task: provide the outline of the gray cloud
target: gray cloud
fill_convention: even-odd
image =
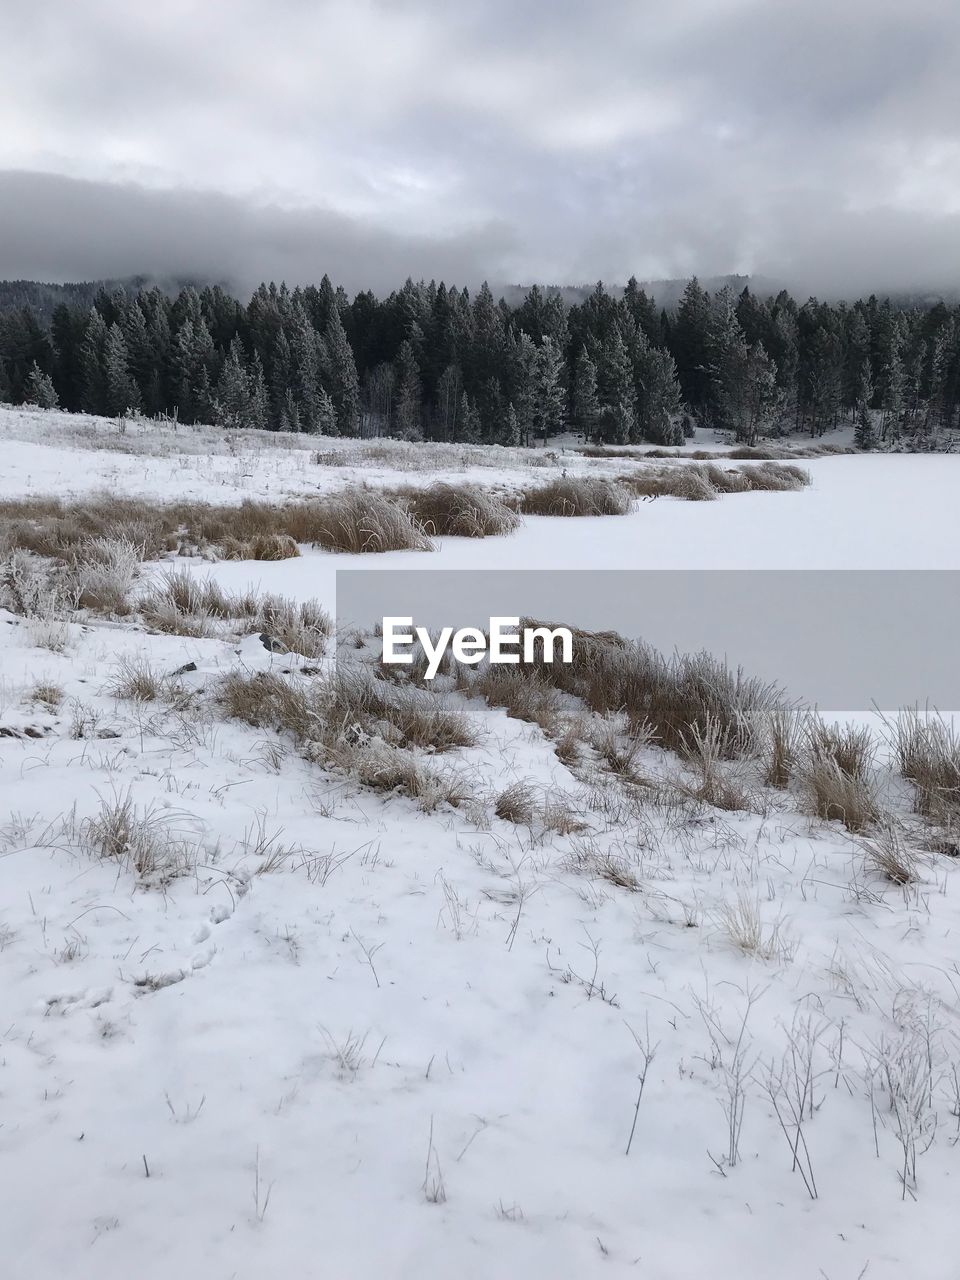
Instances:
[[[262,280],[316,283],[325,271],[349,290],[389,290],[407,276],[480,280],[493,264],[509,260],[512,239],[507,229],[492,223],[469,234],[430,237],[398,234],[336,212],[312,209],[285,210],[207,191],[158,191],[131,184],[122,185],[19,172],[0,173],[0,278],[83,280],[143,275],[218,281],[248,292]]]
[[[584,281],[754,270],[824,295],[869,289],[960,286],[960,76],[960,7],[951,0],[784,0],[684,0],[671,6],[520,0],[451,5],[445,0],[241,0],[227,7],[176,0],[148,8],[112,0],[54,1],[5,14],[5,83],[0,115],[0,273],[58,278],[149,272],[223,277],[245,287],[261,278],[313,279],[325,269],[348,287],[388,288],[409,275],[462,279]]]

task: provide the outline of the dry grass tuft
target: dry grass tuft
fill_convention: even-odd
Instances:
[[[887,729],[900,773],[915,788],[915,809],[924,817],[949,827],[955,826],[960,813],[960,737],[952,724],[932,713],[921,715],[919,708],[909,708],[900,712],[895,723]]]
[[[688,501],[710,501],[722,494],[733,494],[754,491],[787,491],[801,488],[810,483],[809,473],[794,465],[766,461],[752,467],[726,467],[717,462],[685,462],[657,467],[648,465],[624,477],[622,482],[636,497],[647,498],[669,496]]]
[[[851,832],[859,833],[871,826],[878,819],[879,807],[875,786],[865,778],[848,774],[842,769],[834,758],[812,759],[806,766],[803,779],[809,792],[815,814],[822,819],[840,821]]]
[[[642,777],[637,767],[639,754],[649,747],[653,740],[652,732],[646,723],[637,725],[619,723],[615,720],[602,722],[596,729],[589,733],[589,740],[604,766],[615,776],[634,782],[640,781]]]
[[[632,892],[638,892],[641,887],[640,881],[632,864],[622,852],[606,847],[594,839],[574,840],[567,862],[569,868],[577,873],[605,880],[609,883]]]
[[[716,808],[728,811],[752,811],[757,809],[758,799],[740,779],[730,774],[725,764],[730,758],[729,730],[723,728],[719,723],[708,718],[704,725],[693,724],[684,738],[681,754],[698,773],[697,786],[688,789],[691,797]]]
[[[28,696],[30,701],[38,704],[51,711],[56,711],[64,703],[65,693],[61,686],[49,680],[41,680],[36,683],[29,692]]]
[[[321,657],[326,651],[332,628],[331,618],[317,601],[309,600],[298,602],[272,595],[266,595],[259,601],[254,630],[261,630],[283,646],[287,651],[315,659]]]
[[[473,801],[469,786],[458,772],[433,770],[424,763],[418,752],[434,755],[477,743],[478,733],[466,716],[443,695],[381,681],[369,667],[341,665],[336,671],[315,679],[266,673],[249,675],[233,672],[219,683],[218,699],[225,714],[254,726],[291,734],[305,759],[347,776],[370,790],[407,795],[426,813],[446,805],[459,808]]]
[[[298,504],[284,511],[284,523],[287,531],[297,542],[310,543],[329,551],[351,553],[378,553],[403,550],[429,551],[433,549],[430,539],[410,516],[404,505],[373,489],[355,489],[324,498],[313,504]]]
[[[397,686],[379,679],[367,669],[359,665],[352,668],[342,663],[324,689],[326,717],[338,735],[348,733],[387,737],[398,746],[414,746],[437,752],[476,745],[479,735],[465,714],[442,696],[410,686]]]
[[[810,485],[811,479],[809,472],[794,464],[769,461],[765,461],[754,467],[740,469],[747,480],[747,486],[750,490],[778,492],[795,491]]]
[[[803,727],[803,737],[805,747],[813,763],[834,762],[842,773],[854,779],[866,779],[875,761],[876,747],[869,729],[864,726],[826,724],[817,714],[810,714]]]
[[[186,569],[162,573],[141,601],[139,607],[145,623],[161,632],[196,637],[205,637],[221,634],[240,619],[251,620],[256,617],[258,600],[253,592],[238,597],[227,593],[214,580],[201,578]]]
[[[526,722],[535,723],[549,736],[556,730],[562,707],[562,700],[557,690],[537,673],[533,673],[519,665],[486,664],[473,675],[462,673],[461,680],[464,693],[483,697],[491,707],[503,707],[509,716]]]
[[[116,672],[108,686],[108,690],[113,696],[121,699],[142,702],[158,701],[175,689],[170,677],[155,670],[143,656],[136,658],[123,658],[117,665]]]
[[[63,566],[45,559],[32,552],[16,549],[5,554],[0,561],[0,605],[13,613],[30,618],[50,618],[72,606],[73,602],[70,596],[68,576]]]
[[[271,729],[291,734],[298,743],[321,737],[323,730],[322,704],[312,686],[301,680],[287,679],[271,672],[262,672],[252,675],[231,672],[219,683],[218,699],[227,717],[240,720],[254,727]]]
[[[769,926],[764,925],[758,899],[748,897],[745,893],[740,895],[735,903],[725,903],[717,910],[717,920],[729,941],[740,951],[766,960],[789,959],[793,953],[794,947],[784,936],[781,922],[775,922]]]
[[[553,832],[561,836],[577,834],[587,830],[588,825],[582,816],[562,794],[547,793],[544,798],[540,813],[540,817],[544,830]]]
[[[766,785],[784,790],[789,784],[801,756],[805,718],[798,708],[781,705],[773,709],[766,718],[765,763],[764,781]]]
[[[161,632],[196,637],[210,637],[261,632],[268,634],[289,651],[313,658],[323,656],[333,626],[328,616],[315,600],[297,603],[272,595],[260,596],[252,590],[238,595],[227,592],[213,580],[201,578],[187,570],[163,573],[138,605],[145,623]]]
[[[900,886],[912,883],[919,879],[919,856],[907,844],[900,829],[892,822],[887,822],[880,827],[876,834],[869,838],[863,838],[860,842],[866,856],[867,865],[893,884]]]
[[[382,793],[398,793],[414,799],[422,812],[433,812],[445,805],[455,808],[463,806],[472,796],[464,779],[454,772],[441,773],[426,766],[409,750],[376,739],[357,744],[341,741],[327,751],[324,763],[348,773],[363,786]]]
[[[579,699],[598,714],[624,713],[632,736],[641,736],[668,750],[684,752],[691,730],[717,726],[724,750],[731,759],[752,753],[761,739],[764,718],[783,702],[777,687],[745,676],[706,654],[676,655],[667,659],[643,643],[627,641],[613,633],[592,633],[570,626],[573,642],[573,662],[548,664],[538,657],[534,663],[499,669],[513,674],[495,678],[492,697],[505,697],[498,685],[518,687],[532,680]],[[521,627],[557,625],[527,618],[521,620]],[[564,750],[574,754],[574,743],[568,738]]]
[[[138,810],[129,791],[124,797],[111,800],[100,799],[100,811],[81,825],[81,834],[84,842],[101,858],[118,862],[146,882],[161,885],[174,878],[188,873],[193,861],[190,847],[171,833],[172,814],[159,814],[152,805]]]
[[[641,498],[653,498],[669,496],[692,501],[710,501],[716,498],[717,494],[702,468],[694,464],[665,467],[645,467],[622,478],[622,482],[634,496]]]
[[[314,754],[346,744],[358,744],[380,739],[390,746],[404,748],[415,747],[438,753],[476,744],[479,735],[464,713],[441,696],[412,687],[399,687],[381,680],[364,667],[341,666],[325,678],[308,682],[298,677],[288,678],[272,673],[259,673],[251,676],[233,672],[221,681],[218,695],[227,715],[257,727],[271,728],[291,734],[299,743],[311,743]]]
[[[416,524],[429,536],[451,536],[477,538],[509,534],[521,523],[519,514],[491,491],[475,485],[456,485],[438,482],[425,489],[402,489],[397,496],[405,505]]]
[[[229,535],[221,541],[220,552],[224,560],[273,562],[298,557],[300,553],[297,543],[291,536],[285,533],[262,533],[245,542]]]
[[[129,598],[143,557],[143,547],[127,539],[99,537],[83,544],[78,550],[77,559],[72,573],[74,598],[79,607],[101,613],[124,615],[130,612]]]
[[[569,724],[555,741],[554,748],[557,758],[566,766],[571,769],[575,768],[581,763],[582,755],[582,748],[586,731],[585,724],[581,721],[576,721]]]
[[[533,826],[537,810],[535,790],[528,782],[516,781],[498,794],[495,801],[494,810],[497,817],[518,825]]]
[[[589,477],[563,477],[524,490],[520,500],[520,509],[523,514],[549,516],[575,517],[625,515],[632,509],[632,502],[629,494],[619,485],[602,479]]]

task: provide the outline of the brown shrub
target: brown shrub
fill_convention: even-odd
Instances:
[[[874,786],[865,779],[845,773],[832,757],[808,763],[804,773],[804,780],[807,786],[815,814],[822,819],[840,821],[851,832],[862,832],[878,819],[879,807]]]
[[[308,542],[330,551],[353,553],[377,553],[400,550],[428,551],[433,549],[430,539],[413,520],[402,504],[373,489],[355,489],[328,497],[311,504],[296,504],[284,510],[283,522],[285,530],[299,542]]]
[[[843,773],[853,778],[863,779],[867,776],[875,761],[876,745],[868,727],[836,724],[828,725],[817,714],[810,714],[803,725],[804,744],[812,760],[816,763],[832,760]]]
[[[767,716],[766,759],[764,778],[765,784],[783,790],[788,786],[800,756],[803,737],[804,717],[796,707],[778,706]]]
[[[242,541],[232,536],[225,537],[220,544],[221,555],[225,560],[276,561],[299,557],[300,551],[296,542],[289,534],[263,533],[255,536],[248,541]]]
[[[536,812],[536,799],[534,791],[530,784],[522,781],[517,781],[506,788],[497,795],[494,806],[494,811],[497,817],[518,825],[532,826]]]
[[[689,501],[707,501],[715,499],[717,495],[703,469],[695,464],[684,464],[667,468],[644,468],[623,477],[622,482],[634,496],[644,498],[670,496]]]
[[[439,696],[411,686],[398,686],[379,679],[363,666],[351,668],[341,663],[325,688],[325,714],[336,735],[365,733],[382,737],[384,728],[389,728],[396,745],[427,748],[435,752],[443,752],[459,747],[476,745],[478,733],[464,713]]]
[[[861,839],[860,843],[866,856],[867,865],[892,883],[900,886],[915,882],[919,877],[919,859],[917,853],[908,846],[900,829],[892,822],[886,822],[873,837]]]
[[[491,707],[503,707],[511,717],[536,724],[548,735],[555,730],[561,710],[561,700],[557,690],[536,672],[532,673],[519,665],[487,664],[474,677],[466,676],[464,683],[465,691],[483,697]]]
[[[747,488],[756,491],[794,491],[810,485],[811,479],[809,472],[802,468],[793,464],[772,462],[764,462],[754,467],[740,469],[747,480]]]
[[[918,707],[901,711],[892,729],[891,742],[901,775],[914,785],[915,793],[914,801],[917,812],[928,818],[952,827],[960,815],[960,738],[953,726],[934,714],[921,715]]]
[[[232,595],[213,580],[202,578],[186,570],[162,573],[138,606],[145,622],[160,632],[198,637],[211,637],[259,632],[268,633],[289,651],[313,658],[323,656],[332,628],[330,618],[316,601],[293,602],[273,595],[260,596],[254,590]]]
[[[397,496],[405,505],[414,521],[430,536],[452,536],[478,538],[508,534],[520,524],[519,514],[489,490],[473,485],[455,485],[438,482],[424,489],[402,489]]]
[[[616,515],[625,515],[633,508],[630,497],[621,486],[603,479],[580,476],[557,478],[544,485],[538,485],[525,490],[521,497],[520,508],[522,513],[532,515],[574,517]]]

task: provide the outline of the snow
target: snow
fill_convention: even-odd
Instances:
[[[898,889],[858,869],[863,854],[839,824],[814,821],[773,793],[766,815],[712,811],[690,826],[661,810],[613,819],[586,807],[582,788],[537,728],[471,702],[482,740],[434,763],[460,772],[482,798],[524,778],[581,808],[596,848],[630,853],[640,885],[635,893],[570,868],[577,840],[445,808],[429,815],[401,796],[381,798],[308,764],[275,735],[217,717],[116,700],[108,686],[121,658],[143,654],[161,672],[197,663],[183,682],[202,691],[224,671],[284,668],[257,640],[189,640],[93,621],[73,624],[65,654],[35,649],[22,621],[0,611],[0,726],[40,736],[0,737],[0,1192],[5,1280],[256,1277],[540,1277],[717,1275],[942,1280],[957,1274],[957,1062],[960,899],[952,860],[924,861],[921,883]],[[623,519],[528,521],[508,539],[442,540],[436,553],[359,557],[312,554],[276,564],[195,564],[196,572],[330,604],[336,568],[613,567],[958,568],[955,505],[958,457],[815,458],[808,491],[728,496],[712,503],[648,502]],[[157,497],[268,498],[358,479],[395,484],[409,473],[316,467],[306,451],[260,444],[244,454],[126,454],[64,442],[88,423],[3,411],[3,495],[120,491]],[[196,873],[152,889],[87,849],[82,821],[127,792],[196,853]],[[916,1198],[902,1195],[896,1124],[878,1082],[872,1108],[865,1077],[897,1047],[935,1062],[937,1137],[918,1161]],[[803,1124],[819,1198],[808,1196],[763,1084],[791,1044],[814,1052],[814,1115]],[[748,1079],[738,1163],[728,1166],[727,1089],[744,1014]],[[771,958],[740,952],[723,922],[742,897],[761,915]],[[61,683],[66,701],[54,711],[27,700],[38,679]],[[626,1156],[643,1059],[634,1034],[655,1048]],[[537,474],[515,464],[475,471],[488,484]],[[289,852],[273,869],[255,850],[266,839]],[[26,439],[49,420],[63,429],[52,444]],[[651,771],[678,767],[650,751]]]

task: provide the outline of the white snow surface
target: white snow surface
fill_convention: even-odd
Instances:
[[[792,797],[770,793],[767,815],[710,811],[692,825],[655,810],[643,818],[598,813],[538,728],[469,702],[481,742],[436,759],[485,799],[522,779],[581,810],[588,832],[564,837],[448,808],[427,815],[399,794],[383,799],[309,764],[272,732],[114,698],[108,685],[122,659],[143,657],[165,673],[195,661],[184,683],[203,690],[227,670],[287,669],[259,643],[151,635],[131,624],[75,621],[65,653],[36,649],[25,621],[0,610],[0,728],[38,736],[0,737],[0,1275],[6,1280],[413,1278],[776,1277],[780,1280],[948,1280],[958,1274],[960,891],[954,859],[923,859],[920,883],[898,888],[862,868],[862,848],[838,825],[805,817]],[[278,564],[193,564],[195,572],[330,604],[336,567],[524,567],[958,568],[957,457],[842,457],[806,460],[814,486],[798,493],[732,495],[707,504],[658,499],[619,519],[529,520],[509,539],[441,540],[436,553],[357,557],[310,554]],[[101,447],[114,423],[2,409],[2,496],[121,492],[155,498],[274,499],[358,481],[389,484],[411,479],[415,449],[391,470],[317,465],[310,454],[345,442],[259,441],[149,452]],[[82,821],[126,794],[196,854],[196,872],[155,889],[88,850]],[[812,1110],[801,1130],[818,1197],[809,1195],[767,1090],[771,1072],[812,1053]],[[578,842],[628,858],[637,874],[636,892],[571,869]],[[428,471],[510,485],[548,474],[510,456],[494,467],[454,464]],[[742,902],[760,915],[769,958],[737,949],[723,921]],[[729,1114],[740,1058],[743,1089],[739,1159],[729,1161]],[[901,1131],[916,1124],[916,1187],[903,1194]],[[29,700],[39,679],[62,685],[66,701],[54,711]],[[901,1102],[918,1076],[931,1083],[911,1114]],[[557,463],[606,474],[613,465],[560,455]],[[655,1048],[637,1108],[643,1059],[635,1037]],[[677,761],[649,751],[651,771],[677,769]]]

